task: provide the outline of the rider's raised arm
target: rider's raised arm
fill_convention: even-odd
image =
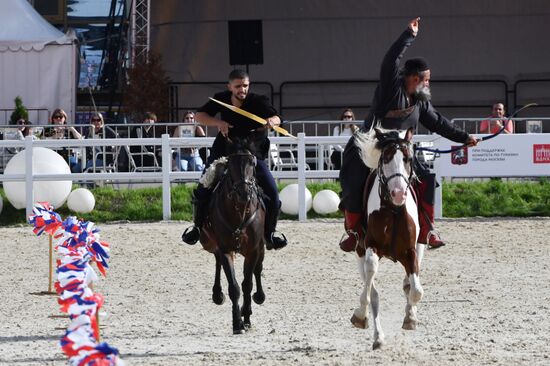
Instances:
[[[448,119],[443,116],[432,106],[431,102],[421,102],[420,115],[419,119],[421,124],[425,126],[429,130],[438,134],[452,141],[460,143],[466,143],[469,137],[468,133],[453,126]]]
[[[383,95],[391,90],[395,87],[395,83],[399,81],[399,68],[400,62],[407,48],[411,45],[415,38],[414,32],[409,27],[401,34],[399,38],[395,41],[387,52],[383,60],[380,71],[380,86],[382,94]]]

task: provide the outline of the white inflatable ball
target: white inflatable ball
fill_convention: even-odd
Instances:
[[[48,202],[55,208],[60,207],[65,201],[71,191],[72,185],[72,180],[66,180],[62,181],[37,181],[33,182],[34,202]],[[34,147],[33,152],[32,169],[34,174],[70,174],[71,172],[68,164],[60,155],[53,150],[41,147]],[[17,209],[21,209],[26,207],[26,198],[25,194],[26,184],[24,181],[14,181],[12,182],[4,182],[4,191],[9,202]],[[7,164],[3,174],[25,174],[26,170],[25,159],[25,149],[12,157]]]
[[[340,202],[340,198],[339,198],[338,194],[331,190],[320,190],[315,196],[313,200],[313,210],[317,213],[323,215],[330,214],[338,211],[338,206]]]
[[[95,206],[95,199],[93,194],[88,189],[82,188],[78,188],[71,192],[68,197],[67,201],[67,205],[70,210],[75,212],[82,213],[87,213],[92,212]]]
[[[298,184],[290,184],[282,189],[279,195],[281,202],[281,211],[286,214],[293,215],[298,215],[299,211],[298,195],[299,189]],[[310,191],[305,187],[306,212],[310,210],[312,206],[312,196]]]

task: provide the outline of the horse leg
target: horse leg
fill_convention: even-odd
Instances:
[[[243,318],[244,329],[247,330],[251,327],[250,317],[252,313],[251,304],[251,295],[253,284],[253,275],[256,265],[258,261],[258,254],[254,253],[245,258],[243,271],[244,277],[242,284],[243,298],[243,306],[241,310],[241,314]]]
[[[238,282],[236,280],[233,259],[233,253],[227,253],[222,256],[222,266],[226,275],[228,282],[228,290],[229,296],[232,302],[232,314],[233,334],[244,334],[244,327],[241,318],[241,314],[239,306],[240,290]]]
[[[417,314],[417,305],[423,295],[423,290],[418,276],[419,270],[419,258],[421,261],[423,254],[423,248],[420,248],[421,253],[418,257],[416,251],[412,251],[407,258],[406,268],[407,276],[404,281],[404,289],[407,301],[405,312],[405,317],[403,323],[402,328],[408,330],[415,330],[418,323]]]
[[[360,307],[355,310],[352,319],[352,323],[357,327],[368,327],[367,315],[366,311],[369,304],[370,304],[373,312],[374,330],[374,338],[373,349],[378,349],[384,344],[384,335],[381,326],[379,314],[379,296],[374,284],[374,279],[378,270],[379,256],[370,248],[368,248],[365,254],[365,258],[360,258],[359,264],[361,276],[364,282],[364,288],[360,298]]]
[[[379,294],[376,288],[375,284],[373,279],[371,291],[371,305],[372,315],[374,326],[374,338],[373,349],[375,350],[380,348],[383,346],[385,337],[381,325],[379,307]]]
[[[368,288],[367,304],[370,302],[372,313],[374,328],[373,336],[374,340],[373,345],[373,350],[381,348],[384,343],[384,334],[381,325],[379,307],[379,295],[374,282],[374,279],[378,271],[379,261],[379,257],[370,247],[366,253],[365,269],[366,269]]]
[[[214,284],[212,290],[212,299],[214,303],[218,305],[222,305],[225,301],[225,296],[222,291],[220,273],[221,275],[222,258],[223,254],[219,250],[214,253],[216,261],[215,279]]]
[[[256,283],[256,291],[253,295],[253,301],[257,304],[263,304],[265,300],[265,294],[263,290],[261,278],[261,274],[263,270],[263,263],[265,251],[263,245],[260,249],[259,257],[254,270],[254,274]]]
[[[368,328],[368,318],[367,309],[368,305],[367,292],[367,280],[365,260],[366,260],[366,256],[357,256],[357,261],[359,273],[364,285],[363,290],[360,296],[360,306],[355,309],[351,319],[350,320],[355,327],[364,329]]]

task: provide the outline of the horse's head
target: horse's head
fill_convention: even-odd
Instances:
[[[393,205],[399,207],[405,204],[409,187],[413,178],[413,162],[412,139],[413,133],[411,127],[406,132],[404,138],[401,138],[398,131],[389,131],[383,132],[375,128],[377,141],[376,148],[381,151],[378,167],[378,173],[380,180],[381,192],[384,196],[380,197],[389,199]]]
[[[227,165],[228,175],[231,181],[232,187],[240,201],[248,201],[255,185],[255,168],[257,163],[257,159],[255,155],[255,146],[254,142],[246,138],[233,138],[233,140],[229,141],[227,147],[228,160]]]

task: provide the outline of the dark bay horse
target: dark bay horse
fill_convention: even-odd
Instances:
[[[256,291],[253,296],[254,303],[261,304],[265,301],[265,295],[262,287],[261,278],[265,248],[264,230],[265,210],[261,192],[256,182],[255,177],[256,158],[254,154],[254,146],[246,140],[236,140],[228,145],[228,155],[220,178],[216,184],[211,199],[208,218],[202,228],[200,240],[203,248],[215,255],[216,263],[215,282],[213,288],[212,300],[219,305],[223,304],[225,299],[220,282],[220,272],[222,267],[228,280],[228,290],[232,305],[233,334],[242,334],[251,326],[250,317],[252,313],[251,304],[251,295],[253,284],[253,275],[256,280]],[[239,284],[236,279],[234,261],[237,253],[244,255],[244,279],[242,283],[243,299],[242,310],[239,306],[240,292]]]
[[[418,213],[411,185],[414,178],[413,170],[412,129],[406,131],[403,139],[397,131],[383,131],[375,129],[376,142],[370,154],[379,155],[377,168],[373,170],[367,184],[371,189],[366,188],[365,195],[368,199],[364,209],[364,217],[366,224],[366,234],[364,242],[357,247],[359,271],[365,286],[360,297],[360,306],[355,309],[351,322],[358,328],[368,328],[367,308],[370,303],[374,322],[374,349],[381,347],[385,343],[379,315],[379,295],[374,282],[380,258],[385,257],[402,264],[406,272],[403,287],[407,301],[403,329],[415,329],[417,324],[416,305],[422,298],[423,290],[419,280],[419,267],[423,256],[424,244],[417,244],[419,230]]]

